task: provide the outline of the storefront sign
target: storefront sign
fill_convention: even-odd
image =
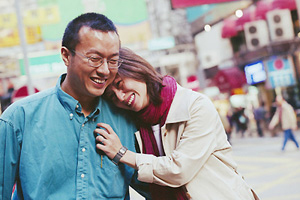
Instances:
[[[152,51],[157,50],[173,48],[175,45],[175,38],[170,36],[171,37],[164,37],[160,38],[152,39],[148,41],[148,49]]]
[[[248,84],[251,85],[256,84],[262,82],[264,82],[266,79],[266,73],[264,69],[264,66],[262,61],[258,61],[258,62],[251,63],[247,65],[246,65],[244,69],[247,81]]]
[[[33,57],[29,58],[30,66],[29,68],[31,76],[32,75],[45,76],[58,75],[62,73],[66,72],[66,67],[63,62],[60,54],[52,54],[54,55],[41,56],[37,57]],[[24,63],[23,59],[19,59],[21,75],[25,75],[25,72]]]
[[[280,87],[284,87],[294,85],[296,84],[294,70],[293,71],[294,67],[293,62],[288,58],[274,58],[276,59],[271,59],[267,61],[268,73],[268,79],[270,84],[272,88]]]

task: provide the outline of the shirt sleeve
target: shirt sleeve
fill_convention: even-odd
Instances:
[[[0,120],[0,164],[0,199],[11,199],[12,192],[13,186],[15,182],[17,174],[18,166],[19,163],[20,145],[17,138],[17,133],[14,129],[13,125],[10,123],[1,119]]]
[[[173,187],[178,187],[183,185],[192,180],[217,148],[217,144],[220,143],[219,147],[228,147],[230,146],[227,141],[225,132],[218,114],[213,104],[206,98],[198,98],[193,104],[190,109],[190,119],[185,122],[185,126],[178,145],[169,156],[158,157],[141,154],[136,156],[136,161],[138,169],[138,180]]]

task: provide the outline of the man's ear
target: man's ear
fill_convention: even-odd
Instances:
[[[61,53],[62,59],[67,67],[69,66],[71,57],[72,56],[70,51],[65,47],[63,46],[61,49]]]

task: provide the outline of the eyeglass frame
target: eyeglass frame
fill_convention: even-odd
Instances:
[[[104,63],[104,58],[100,57],[102,56],[97,57],[89,56],[91,57],[86,56],[83,54],[74,50],[69,50],[72,52],[76,55],[76,54],[79,55],[84,58],[88,59],[88,63],[90,67],[96,68],[101,67]],[[117,70],[119,68],[123,61],[124,60],[120,59],[115,60],[117,63],[118,61],[118,63],[117,67],[111,67],[110,68],[109,63],[112,59],[106,61],[108,68],[108,69],[113,70]],[[94,61],[89,61],[92,59],[100,59],[100,64],[97,66],[95,66],[91,64]]]

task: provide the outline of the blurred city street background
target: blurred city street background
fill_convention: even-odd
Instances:
[[[289,141],[284,152],[281,151],[283,140],[283,135],[281,134],[275,137],[268,136],[261,138],[254,135],[250,136],[247,135],[243,138],[237,135],[232,137],[233,154],[238,166],[238,170],[244,177],[247,182],[255,191],[262,200],[300,200],[300,192],[299,188],[300,182],[300,150],[298,150],[293,142]],[[132,200],[143,200],[144,198],[140,196],[135,192],[131,190],[132,194]],[[300,139],[300,130],[295,132],[298,142]]]
[[[298,118],[298,125],[300,125],[300,89],[299,85],[300,75],[300,24],[299,20],[300,0],[168,0],[26,0],[0,0],[0,115],[11,103],[34,93],[53,87],[61,74],[66,72],[66,67],[61,58],[60,51],[63,32],[68,22],[75,17],[86,12],[99,12],[109,17],[117,26],[122,46],[130,48],[150,62],[160,74],[173,76],[180,85],[205,94],[212,100],[224,122],[224,126],[233,130],[230,138],[233,148],[233,154],[245,179],[254,189],[263,200],[300,200],[300,153],[292,142],[288,142],[285,152],[281,151],[283,139],[282,131],[278,127],[273,131],[268,131],[268,125],[276,109],[275,98],[279,93],[293,107]],[[132,199],[137,200],[142,199],[132,191]],[[300,142],[300,130],[295,132],[296,139]],[[259,134],[262,129],[262,138]]]

